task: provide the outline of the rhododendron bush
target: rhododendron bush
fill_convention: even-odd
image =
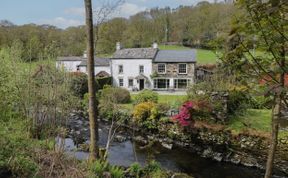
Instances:
[[[178,123],[182,126],[185,127],[189,126],[193,127],[195,122],[196,118],[201,117],[206,117],[210,115],[212,111],[210,104],[206,101],[187,101],[180,107],[179,114],[176,115],[172,117],[172,120]]]

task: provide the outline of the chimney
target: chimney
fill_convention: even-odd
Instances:
[[[121,50],[121,44],[122,43],[118,42],[116,44],[116,51]]]
[[[153,49],[158,49],[158,45],[157,42],[154,42],[152,46]]]
[[[84,51],[83,56],[83,58],[87,58],[87,51]]]

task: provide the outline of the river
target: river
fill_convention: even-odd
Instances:
[[[159,144],[155,144],[152,149],[143,149],[141,145],[134,143],[129,139],[122,142],[112,142],[111,146],[109,150],[108,160],[112,165],[116,165],[128,167],[130,165],[135,162],[137,162],[142,165],[145,165],[146,161],[152,155],[155,160],[161,164],[162,168],[173,171],[186,173],[195,177],[196,178],[259,178],[264,176],[264,172],[261,170],[255,168],[251,168],[224,162],[219,162],[209,159],[204,158],[183,148],[174,147],[170,150],[163,147]],[[86,135],[85,137],[88,137],[90,131],[86,128],[85,129],[80,131],[76,131],[78,139],[75,139],[75,133],[74,137],[66,138],[63,140],[65,144],[65,151],[70,155],[80,160],[84,160],[88,158],[89,152],[78,151],[75,142],[78,142],[80,136]],[[108,132],[108,124],[101,124],[99,131],[99,145],[104,147],[106,143]],[[74,123],[80,124],[76,128],[87,127],[88,123],[84,121],[75,121]],[[89,143],[86,138],[80,139],[85,143]],[[285,177],[283,176],[273,176],[276,178]],[[61,139],[57,138],[59,143]],[[74,129],[71,130],[75,132],[75,127]]]

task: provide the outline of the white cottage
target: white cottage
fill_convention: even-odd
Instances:
[[[135,48],[121,49],[118,42],[116,48],[117,49],[114,55],[111,59],[111,72],[113,79],[113,85],[119,87],[123,87],[129,90],[141,90],[145,89],[162,90],[186,90],[189,85],[194,83],[195,72],[196,58],[196,50],[159,50],[156,43],[153,44],[152,48]]]
[[[56,67],[59,68],[66,70],[68,72],[80,72],[88,74],[87,73],[87,56],[85,55],[82,56],[84,57],[78,57],[74,56],[70,57],[60,57],[58,58],[56,63]],[[111,76],[110,58],[99,58],[95,56],[94,61],[94,66],[95,76],[98,77],[106,77]]]

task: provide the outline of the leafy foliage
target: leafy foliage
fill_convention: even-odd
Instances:
[[[159,119],[159,115],[156,104],[152,102],[144,102],[135,106],[134,110],[133,111],[133,116],[135,123],[137,123],[139,125],[149,129],[156,129],[158,125],[157,122]]]
[[[144,89],[146,90],[141,91],[138,95],[135,96],[135,104],[138,104],[144,102],[152,102],[157,103],[158,101],[158,93],[154,92],[155,91]]]

